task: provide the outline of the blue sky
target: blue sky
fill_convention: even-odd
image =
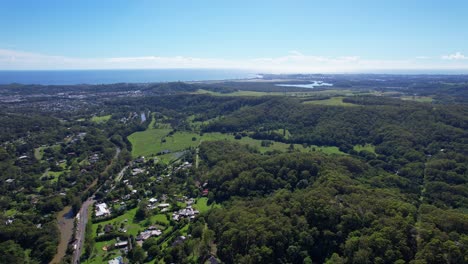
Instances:
[[[0,69],[159,68],[257,68],[274,72],[339,72],[402,69],[468,69],[468,1],[447,0],[443,1],[424,0],[360,1],[253,1],[180,1],[120,0],[98,1],[0,0]]]

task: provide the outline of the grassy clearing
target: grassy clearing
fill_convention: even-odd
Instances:
[[[341,151],[340,151],[338,147],[334,146],[320,146],[322,147],[316,146],[311,146],[312,149],[316,149],[314,150],[320,152],[327,154],[333,154],[344,155],[348,155],[348,154]]]
[[[196,94],[209,94],[215,96],[253,96],[280,95],[284,95],[284,93],[272,92],[266,92],[246,91],[238,91],[230,93],[222,93],[210,91],[208,90],[200,89],[193,93]]]
[[[132,154],[134,157],[143,156],[150,156],[151,154],[155,154],[163,149],[161,139],[171,131],[171,129],[159,129],[149,128],[147,130],[131,134],[128,138],[132,145]]]
[[[401,96],[400,99],[404,100],[408,100],[413,101],[425,103],[431,103],[433,100],[433,98],[429,96]]]
[[[201,213],[205,212],[212,208],[220,208],[221,206],[221,205],[214,203],[210,205],[207,204],[208,200],[208,198],[206,197],[201,197],[200,199],[199,197],[193,205],[193,208],[197,210]]]
[[[160,155],[159,159],[166,163],[177,158],[178,152],[191,148],[196,148],[202,141],[211,141],[224,140],[237,141],[242,144],[246,144],[252,147],[257,148],[260,152],[264,153],[268,151],[279,151],[283,152],[291,150],[296,150],[305,152],[310,151],[320,151],[329,154],[344,154],[336,147],[303,146],[302,144],[290,144],[279,142],[274,142],[269,146],[262,146],[262,140],[258,140],[247,137],[236,140],[232,134],[212,133],[204,133],[201,135],[195,132],[183,131],[168,135],[173,130],[167,127],[169,126],[163,123],[157,124],[154,117],[148,128],[144,131],[132,133],[128,138],[132,145],[132,157],[146,156],[147,157],[156,155],[161,152],[167,150],[171,152],[168,154]],[[291,135],[289,131],[280,129],[277,131],[282,134],[284,131],[287,137]],[[189,116],[188,121],[193,123],[194,116]]]
[[[34,156],[36,160],[42,160],[44,153],[44,151],[45,147],[37,147],[39,148],[35,148],[34,151]]]
[[[5,215],[8,216],[13,216],[17,214],[17,210],[15,209],[10,209],[6,211],[5,210]]]
[[[194,115],[192,115],[188,117],[187,120],[189,122],[192,129],[192,130],[196,131],[200,131],[202,126],[210,124],[210,123],[220,119],[223,116],[218,116],[215,118],[213,118],[208,120],[202,121],[195,121],[193,120],[197,117]]]
[[[103,250],[103,246],[104,247],[111,244],[111,242],[115,244],[115,240],[111,240],[113,241],[96,242],[92,258],[88,259],[83,263],[90,264],[95,264],[108,263],[108,261],[118,256],[122,255],[121,251],[115,250],[109,252]]]
[[[108,121],[111,117],[111,115],[106,115],[104,116],[93,116],[91,119],[92,122],[99,123],[103,123]]]
[[[159,214],[151,216],[150,220],[152,223],[156,222],[160,223],[164,223],[165,225],[169,225],[169,221],[166,216],[165,214]]]
[[[242,144],[245,144],[258,149],[260,152],[264,153],[268,151],[278,151],[285,152],[290,150],[291,144],[279,142],[274,142],[268,147],[262,145],[262,140],[258,140],[248,137],[244,137],[240,140],[236,140],[233,135],[229,134],[215,133],[204,133],[203,136],[193,132],[178,132],[170,136],[165,136],[171,131],[168,129],[149,129],[142,132],[137,132],[129,136],[129,139],[133,146],[132,153],[132,157],[145,156],[152,156],[164,150],[168,150],[172,153],[159,156],[162,161],[166,162],[174,159],[174,152],[181,151],[191,147],[193,148],[199,145],[203,141],[210,141],[223,140],[236,141]],[[320,151],[329,154],[345,154],[336,147],[303,146],[302,144],[293,144],[293,149],[304,152],[311,151]],[[164,143],[161,138],[166,138]]]
[[[291,132],[290,134],[289,130],[285,129],[278,129],[273,132],[275,132],[281,135],[285,135],[284,136],[285,139],[289,139],[291,136]]]
[[[359,152],[365,150],[375,154],[375,146],[371,144],[366,144],[364,145],[356,145],[352,148],[356,151]]]
[[[238,91],[230,93],[222,93],[210,91],[202,89],[198,89],[194,94],[209,94],[215,96],[291,96],[298,97],[321,96],[349,96],[354,94],[355,92],[350,90],[342,89],[338,89],[318,90],[310,89],[310,91],[298,92],[288,92],[286,88],[284,92],[268,92],[246,91]]]
[[[135,208],[128,211],[124,214],[122,215],[107,221],[102,222],[93,224],[92,227],[93,235],[96,235],[96,231],[99,224],[103,227],[108,224],[114,225],[117,224],[118,229],[123,222],[127,230],[127,234],[133,235],[135,236],[137,235],[139,231],[143,229],[143,227],[137,223],[133,222],[137,209],[138,208]]]
[[[329,99],[323,100],[319,100],[305,101],[304,104],[326,105],[329,106],[356,106],[355,104],[343,102],[343,98],[345,98],[340,96],[338,97],[333,97]]]
[[[52,171],[48,171],[46,176],[51,177],[49,176],[53,176],[53,179],[51,179],[51,182],[57,182],[60,175],[62,175],[62,174],[66,172],[64,171],[56,172]]]

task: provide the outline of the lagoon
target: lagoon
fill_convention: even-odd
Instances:
[[[324,82],[322,81],[313,81],[313,83],[307,84],[276,84],[276,86],[289,87],[297,87],[306,88],[310,88],[312,89],[316,87],[327,86],[333,86],[333,84]]]

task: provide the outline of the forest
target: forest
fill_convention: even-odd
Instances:
[[[0,86],[0,263],[50,263],[61,249],[65,255],[56,263],[71,263],[77,241],[72,236],[63,244],[60,212],[68,209],[75,218],[84,203],[93,199],[82,252],[79,256],[81,263],[105,263],[120,256],[125,263],[447,263],[468,263],[468,82],[464,76],[378,76],[386,81],[373,82],[376,76],[358,75],[264,76],[265,81],[271,78],[275,82],[229,82],[46,86],[13,84]],[[282,83],[305,83],[312,79],[334,83],[333,87],[312,89],[276,86]],[[148,138],[145,158],[134,151],[142,135]],[[96,215],[96,204],[108,204],[110,213],[102,217]],[[76,219],[71,233],[78,233]],[[183,217],[189,210],[194,217]]]

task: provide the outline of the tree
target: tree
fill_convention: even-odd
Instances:
[[[135,245],[129,253],[129,257],[132,261],[134,263],[144,263],[144,261],[146,257],[145,252],[139,245]]]
[[[2,243],[0,243],[0,262],[2,263],[15,264],[19,264],[26,263],[25,253],[22,247],[11,240]]]

